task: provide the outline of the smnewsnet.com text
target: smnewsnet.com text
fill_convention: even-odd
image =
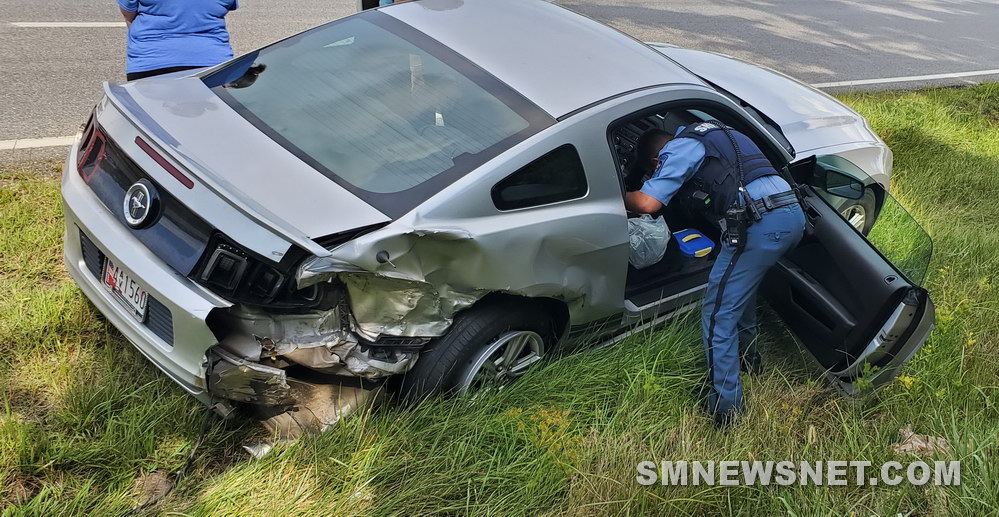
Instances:
[[[751,485],[805,485],[828,486],[865,485],[884,485],[895,486],[900,484],[953,486],[960,485],[961,466],[959,461],[934,461],[930,463],[919,461],[905,463],[890,461],[876,465],[869,461],[834,460],[830,461],[663,461],[658,463],[651,461],[638,462],[636,480],[639,484],[647,486],[657,484],[679,486],[695,485],[720,486]]]

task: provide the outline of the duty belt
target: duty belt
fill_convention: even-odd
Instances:
[[[797,197],[794,191],[791,190],[767,196],[752,202],[758,212],[762,213],[782,207],[798,203]]]

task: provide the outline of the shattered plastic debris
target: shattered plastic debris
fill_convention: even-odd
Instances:
[[[950,454],[950,446],[945,438],[927,435],[917,434],[913,432],[911,424],[907,424],[906,426],[900,429],[900,438],[898,442],[892,446],[893,451],[901,455],[907,453],[916,455],[929,454],[936,452],[943,454]]]
[[[271,452],[279,445],[289,444],[294,442],[294,440],[279,439],[275,441],[270,441],[248,442],[243,444],[243,450],[249,453],[250,455],[259,460]]]
[[[258,442],[251,442],[242,445],[242,448],[248,452],[252,456],[256,459],[261,459],[274,449],[275,443],[264,441],[260,441]]]

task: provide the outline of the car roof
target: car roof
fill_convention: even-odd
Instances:
[[[704,85],[697,77],[676,63],[640,42],[596,21],[542,0],[415,0],[385,7],[380,10],[417,29],[447,46],[498,78],[556,118],[623,93],[657,85],[679,83]]]

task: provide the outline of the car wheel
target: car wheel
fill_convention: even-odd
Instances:
[[[551,352],[556,340],[554,319],[535,303],[527,302],[504,301],[474,308],[458,315],[448,333],[430,343],[429,348],[421,354],[415,366],[405,376],[400,387],[401,399],[412,402],[422,400],[433,394],[461,395],[499,389],[517,379]]]
[[[863,234],[867,235],[873,226],[877,216],[877,198],[873,190],[865,188],[863,197],[850,203],[841,209],[841,213],[847,222]]]

